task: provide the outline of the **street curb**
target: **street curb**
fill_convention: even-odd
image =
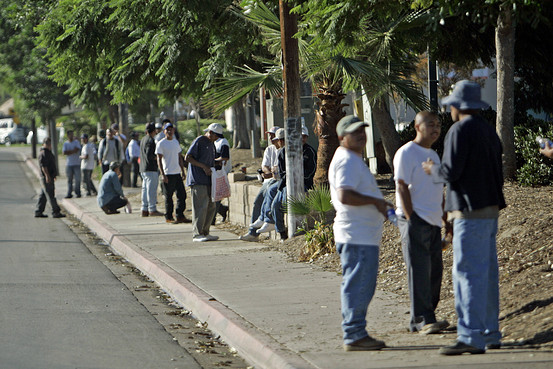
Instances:
[[[86,211],[70,199],[62,199],[61,203],[68,213],[72,214],[101,238],[105,240],[115,252],[119,254],[157,283],[178,302],[191,311],[196,318],[208,324],[208,328],[216,333],[242,357],[257,368],[278,369],[312,369],[316,367],[297,354],[285,348],[269,335],[261,331],[232,310],[218,301],[206,292],[167,265],[132,243],[125,237],[99,219],[91,213]],[[37,164],[31,159],[24,155],[24,162],[39,178],[40,174]]]

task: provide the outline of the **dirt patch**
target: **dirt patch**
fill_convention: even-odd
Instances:
[[[553,220],[551,208],[553,196],[553,188],[548,187],[530,188],[508,183],[503,187],[508,207],[500,212],[497,246],[500,272],[500,327],[504,337],[503,342],[538,346],[547,350],[553,349]],[[395,293],[408,298],[405,267],[401,250],[399,230],[386,221],[382,239],[378,288]],[[452,258],[451,247],[443,252],[444,268],[441,298],[437,311],[439,319],[445,318],[451,322],[456,322],[451,274]],[[299,236],[282,243],[271,240],[263,240],[273,248],[286,254],[290,260],[297,261],[305,244],[303,236]],[[309,262],[325,269],[341,273],[339,257],[334,253],[325,255]],[[232,157],[235,165],[247,166],[249,173],[254,173],[260,165],[260,159],[251,159],[242,152],[249,150],[242,150],[241,156]],[[377,178],[384,194],[387,199],[394,202],[394,189],[387,176]],[[218,226],[237,234],[243,234],[247,231],[246,227],[221,222]]]

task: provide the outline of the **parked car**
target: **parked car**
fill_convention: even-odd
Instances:
[[[0,120],[0,144],[6,144],[8,145],[12,143],[26,143],[26,134],[25,127],[19,124],[15,124],[12,118],[4,118]]]

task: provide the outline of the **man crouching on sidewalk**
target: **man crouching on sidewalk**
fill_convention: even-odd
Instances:
[[[365,130],[366,124],[351,114],[341,119],[336,129],[341,145],[336,151],[329,168],[329,179],[332,201],[336,214],[333,227],[337,251],[340,256],[343,273],[341,289],[342,325],[345,351],[357,351],[380,350],[386,346],[384,342],[373,338],[366,332],[366,317],[368,306],[375,292],[379,258],[379,248],[386,211],[392,204],[384,200],[374,177],[361,157],[367,141]]]
[[[121,177],[120,166],[119,162],[111,162],[109,166],[109,170],[102,176],[98,190],[97,203],[106,214],[117,214],[119,213],[118,209],[123,207],[128,204],[128,200],[124,195],[119,178]]]

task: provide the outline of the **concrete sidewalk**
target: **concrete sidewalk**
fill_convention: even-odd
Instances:
[[[423,336],[407,332],[409,317],[408,301],[394,294],[378,291],[369,308],[368,321],[369,334],[385,341],[389,348],[376,352],[343,352],[342,347],[340,320],[340,276],[308,264],[290,262],[281,254],[260,243],[249,243],[238,240],[236,235],[213,228],[211,233],[220,237],[218,241],[203,243],[192,243],[192,228],[190,224],[166,224],[163,217],[140,218],[140,203],[132,202],[133,214],[106,215],[98,208],[95,197],[66,199],[59,201],[63,207],[109,243],[111,247],[160,285],[175,299],[218,334],[243,357],[257,368],[411,368],[420,367],[455,368],[553,368],[553,353],[525,348],[493,350],[484,355],[449,357],[438,355],[438,347],[452,343],[456,336],[454,331],[440,335]],[[56,195],[61,199],[66,192],[66,181],[63,177],[56,180]],[[37,175],[36,160],[30,160],[25,152],[25,162]],[[126,194],[138,191],[124,188]],[[60,161],[61,173],[64,164]]]

